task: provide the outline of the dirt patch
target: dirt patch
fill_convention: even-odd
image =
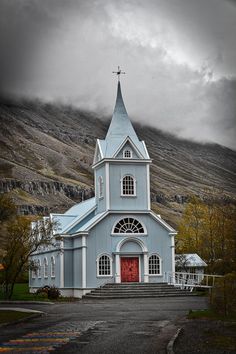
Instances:
[[[175,354],[195,354],[193,353],[209,354],[236,353],[236,322],[225,321],[217,320],[213,320],[200,319],[196,320],[186,320],[182,325],[183,329],[175,342],[174,349]]]

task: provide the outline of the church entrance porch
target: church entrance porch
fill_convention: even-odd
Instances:
[[[121,257],[121,282],[139,282],[139,257]]]

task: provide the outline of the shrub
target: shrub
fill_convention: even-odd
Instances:
[[[48,298],[51,299],[58,299],[61,294],[59,289],[57,287],[53,286],[49,288],[48,291]]]
[[[232,315],[232,314],[236,313],[236,272],[231,273],[227,274],[221,278],[218,278],[216,282],[214,287],[212,288],[211,299],[211,303],[212,307],[217,313],[222,314],[226,316]]]
[[[61,294],[59,289],[58,288],[54,286],[51,287],[47,285],[43,287],[38,289],[36,293],[36,295],[43,295],[45,294],[48,298],[49,299],[58,299]]]

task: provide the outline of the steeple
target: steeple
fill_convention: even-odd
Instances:
[[[120,81],[118,81],[117,94],[117,96],[114,110],[111,122],[105,139],[107,142],[112,139],[115,143],[119,138],[120,142],[128,136],[132,139],[134,143],[138,141],[140,141],[139,140],[133,127],[127,113],[123,99],[121,91],[121,88]]]
[[[104,158],[115,158],[120,148],[129,141],[129,144],[133,145],[135,151],[139,158],[144,159],[150,159],[144,142],[140,141],[135,131],[127,113],[125,105],[123,99],[121,90],[121,86],[119,76],[123,73],[118,66],[118,70],[119,71],[115,72],[118,76],[117,94],[116,101],[113,114],[109,128],[104,140],[97,139],[97,145],[94,159],[94,163],[95,163]]]

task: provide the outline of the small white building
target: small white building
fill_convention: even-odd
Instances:
[[[175,263],[176,271],[179,272],[187,273],[204,274],[204,270],[207,265],[201,258],[198,254],[194,253],[192,254],[176,254],[175,257]]]

